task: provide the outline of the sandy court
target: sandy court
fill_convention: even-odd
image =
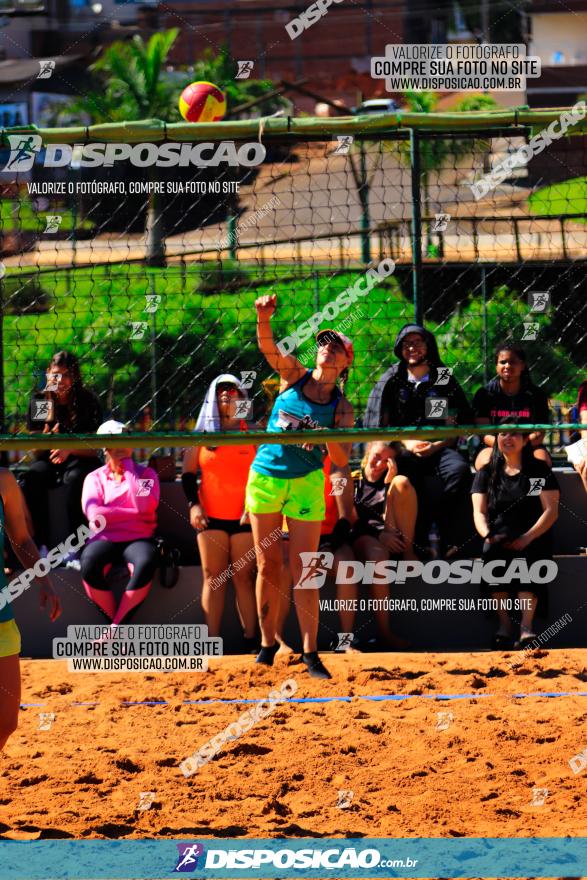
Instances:
[[[23,704],[40,704],[22,711],[19,731],[9,741],[2,764],[0,791],[0,836],[5,839],[77,838],[381,836],[559,836],[580,834],[585,827],[587,772],[573,773],[568,760],[587,747],[587,653],[583,650],[535,651],[516,672],[511,670],[512,653],[323,655],[334,676],[331,682],[312,681],[295,658],[280,658],[273,669],[259,669],[250,657],[230,657],[214,662],[208,673],[110,674],[69,673],[64,662],[23,660]],[[188,700],[261,699],[288,677],[299,685],[294,698],[351,696],[351,701],[284,703],[188,779],[177,765],[239,716],[248,706],[228,703],[184,703]],[[517,693],[572,692],[573,696],[518,698]],[[40,730],[39,712],[54,713],[51,730]],[[401,701],[367,700],[362,696],[413,695]],[[138,810],[142,792],[154,792],[150,809]],[[535,804],[535,788],[549,789],[543,804]],[[444,694],[468,694],[467,698],[445,701],[432,698]],[[166,701],[166,705],[122,705],[126,701]]]

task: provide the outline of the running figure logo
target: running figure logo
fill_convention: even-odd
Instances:
[[[43,231],[46,233],[53,233],[58,231],[60,227],[63,218],[62,215],[46,215],[46,226]]]
[[[148,327],[147,322],[141,322],[131,322],[132,328],[130,338],[132,340],[142,339],[146,332]]]
[[[31,415],[32,421],[51,421],[53,418],[53,401],[47,400],[34,400],[32,403],[32,411]]]
[[[351,790],[338,790],[338,799],[336,805],[337,808],[342,809],[346,809],[350,808],[354,796],[354,792]]]
[[[527,493],[528,496],[536,496],[540,495],[544,487],[546,482],[545,478],[529,478],[530,485],[529,489]]]
[[[353,633],[337,633],[338,641],[337,645],[335,649],[336,652],[344,652],[350,650],[352,646],[354,635]]]
[[[543,806],[549,794],[549,789],[540,787],[533,787],[532,791],[532,795],[531,806]]]
[[[178,872],[193,872],[197,867],[199,858],[204,852],[204,848],[202,844],[177,844],[179,854],[177,863],[174,870]]]
[[[24,135],[7,135],[10,149],[10,155],[7,163],[3,170],[8,171],[24,172],[32,169],[37,154],[40,150],[42,145],[42,140],[40,136],[36,135],[22,136]]]
[[[436,385],[447,385],[452,375],[452,368],[443,366],[437,368],[437,377],[434,383]]]
[[[454,720],[454,716],[452,712],[442,711],[436,713],[437,717],[436,730],[441,731],[447,730],[450,726],[453,720]]]
[[[47,60],[43,61],[39,61],[40,70],[37,76],[38,79],[46,79],[50,78],[54,70],[56,65],[54,60]]]
[[[346,477],[331,477],[331,487],[330,496],[339,496],[343,495],[344,489],[346,486],[348,481]]]
[[[344,135],[340,136],[337,136],[338,144],[332,155],[347,155],[354,140],[354,137],[350,135]]]
[[[334,556],[331,552],[300,552],[300,559],[303,566],[299,581],[296,585],[294,589],[319,589],[324,585],[328,571],[333,567]]]
[[[538,292],[534,291],[529,293],[529,303],[530,311],[544,313],[548,311],[550,307],[550,292]]]
[[[154,479],[145,478],[138,479],[137,497],[145,497],[150,495],[151,491],[154,487],[155,483]]]
[[[246,399],[242,399],[233,402],[230,407],[233,411],[232,416],[234,418],[248,419],[252,417],[253,401]]]
[[[431,231],[434,232],[443,232],[447,229],[449,222],[451,218],[451,215],[447,213],[435,213],[435,221]]]
[[[42,712],[39,715],[39,725],[38,729],[44,731],[50,730],[55,719],[55,713],[49,712],[50,713]]]
[[[447,417],[448,413],[448,399],[442,398],[426,398],[425,403],[425,418],[435,418],[442,419]]]
[[[524,331],[522,337],[522,341],[536,341],[540,327],[539,322],[523,322]]]
[[[253,69],[254,63],[252,60],[247,60],[241,61],[237,61],[238,66],[238,70],[235,76],[235,79],[248,79]]]
[[[146,294],[146,303],[144,311],[148,313],[155,313],[157,310],[162,298],[161,295],[155,294]]]

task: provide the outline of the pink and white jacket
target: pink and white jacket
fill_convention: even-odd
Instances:
[[[117,542],[125,542],[153,537],[157,523],[157,511],[160,495],[159,481],[156,472],[150,468],[138,465],[131,458],[122,459],[123,474],[120,483],[115,479],[110,467],[106,465],[93,471],[85,478],[82,495],[82,510],[91,523],[99,514],[106,519],[106,526],[101,532],[89,538],[88,543],[98,540],[107,540]]]

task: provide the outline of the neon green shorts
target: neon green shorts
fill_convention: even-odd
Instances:
[[[0,658],[6,657],[19,654],[21,649],[21,639],[18,627],[14,619],[4,622],[0,622]]]
[[[245,506],[247,511],[254,514],[279,513],[297,520],[306,521],[321,521],[325,518],[324,473],[322,469],[313,471],[305,476],[291,479],[284,479],[262,474],[250,469],[246,491]]]

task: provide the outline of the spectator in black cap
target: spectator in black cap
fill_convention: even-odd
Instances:
[[[381,376],[369,396],[364,422],[365,427],[415,427],[468,424],[473,423],[473,413],[463,391],[451,372],[442,362],[434,335],[419,324],[406,324],[399,332],[394,345],[394,353],[399,360]],[[442,517],[438,516],[446,555],[450,555],[458,543],[456,509],[468,495],[471,483],[471,473],[468,464],[456,448],[456,439],[419,440],[406,438],[403,442],[406,451],[398,460],[398,472],[407,476],[416,489],[419,502],[419,521],[417,531],[417,543],[425,540],[423,534],[436,512],[442,510]],[[430,477],[437,477],[442,487],[442,497],[431,504],[429,486],[425,480]]]

